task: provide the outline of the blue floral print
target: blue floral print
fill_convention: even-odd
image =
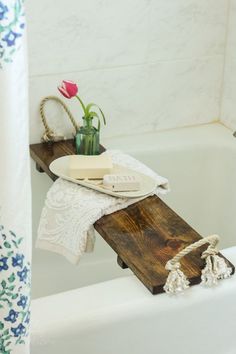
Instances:
[[[24,322],[24,323],[29,324],[30,320],[30,311],[28,311],[25,317]]]
[[[29,269],[26,268],[28,267],[24,267],[22,271],[18,271],[17,274],[21,282],[27,283],[26,282],[28,275]]]
[[[8,269],[8,265],[7,264],[8,259],[7,257],[4,257],[0,258],[0,272]]]
[[[23,238],[19,238],[12,231],[6,232],[3,226],[0,225],[0,297],[0,354],[12,354],[16,346],[25,344],[25,338],[28,337],[29,332],[30,312],[30,289],[31,285],[30,270],[30,264],[22,253],[21,250],[21,245]]]
[[[22,268],[23,266],[24,259],[24,255],[22,254],[16,254],[16,256],[14,257],[12,257],[12,266],[14,267],[18,267]]]
[[[8,11],[8,7],[5,5],[0,1],[0,20],[3,20],[5,18],[6,14]]]
[[[6,42],[8,47],[14,46],[17,38],[22,36],[21,34],[14,32],[12,30],[6,34],[4,38],[3,36],[3,41],[5,41]]]
[[[2,68],[4,63],[12,62],[15,53],[21,46],[21,41],[20,39],[23,35],[24,30],[25,26],[25,17],[23,3],[24,5],[24,0],[4,0],[6,1],[1,0],[0,3],[0,64],[0,68]]]
[[[22,296],[21,294],[20,299],[17,303],[17,305],[22,307],[24,310],[26,306],[28,301],[28,297],[23,295]]]
[[[19,337],[19,336],[27,334],[26,333],[26,329],[24,325],[20,324],[15,328],[11,328],[11,330],[13,333],[15,337]]]
[[[16,311],[12,309],[9,311],[9,315],[3,319],[5,319],[5,321],[9,321],[10,322],[15,323],[18,317],[19,313],[20,312],[16,312]]]

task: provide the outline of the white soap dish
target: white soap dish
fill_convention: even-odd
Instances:
[[[112,175],[133,176],[137,182],[139,180],[139,190],[125,191],[115,191],[103,185],[103,180],[77,179],[70,177],[70,154],[59,158],[55,160],[51,163],[49,167],[51,172],[59,177],[69,181],[100,192],[113,196],[117,197],[130,198],[140,198],[146,195],[150,194],[156,190],[157,186],[157,182],[152,178],[148,176],[114,163],[111,173]]]

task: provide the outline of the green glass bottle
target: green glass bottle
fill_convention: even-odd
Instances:
[[[92,125],[93,118],[92,117],[85,119],[83,116],[83,125],[78,131],[76,135],[75,142],[76,140],[76,153],[80,155],[99,155],[100,151],[100,137],[99,130]]]

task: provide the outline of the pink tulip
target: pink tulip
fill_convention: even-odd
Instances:
[[[78,88],[77,84],[71,81],[69,81],[63,80],[60,86],[58,86],[58,89],[63,96],[69,99],[75,96],[76,96],[77,92],[78,92]]]

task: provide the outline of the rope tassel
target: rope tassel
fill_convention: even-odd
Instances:
[[[226,262],[225,259],[217,255],[215,255],[214,258],[214,268],[216,273],[217,271],[217,278],[220,279],[226,279],[230,277],[233,271],[231,267],[228,267]]]
[[[202,281],[201,283],[205,285],[210,287],[216,285],[217,285],[218,281],[217,273],[215,272],[214,267],[214,256],[212,255],[210,255],[206,257],[206,264],[202,271],[201,279]]]
[[[202,285],[203,284],[207,286],[213,286],[217,284],[219,279],[224,279],[229,278],[232,272],[232,268],[227,266],[226,262],[225,262],[224,258],[221,257],[217,255],[217,250],[212,248],[210,245],[209,248],[203,253],[202,258],[206,258],[206,265],[204,269],[202,271],[202,275],[201,277],[202,281]]]
[[[171,294],[175,294],[180,293],[187,289],[189,286],[189,282],[185,275],[180,269],[180,263],[178,262],[174,264],[170,262],[168,262],[165,268],[171,272],[168,275],[166,283],[164,287],[165,292]]]

